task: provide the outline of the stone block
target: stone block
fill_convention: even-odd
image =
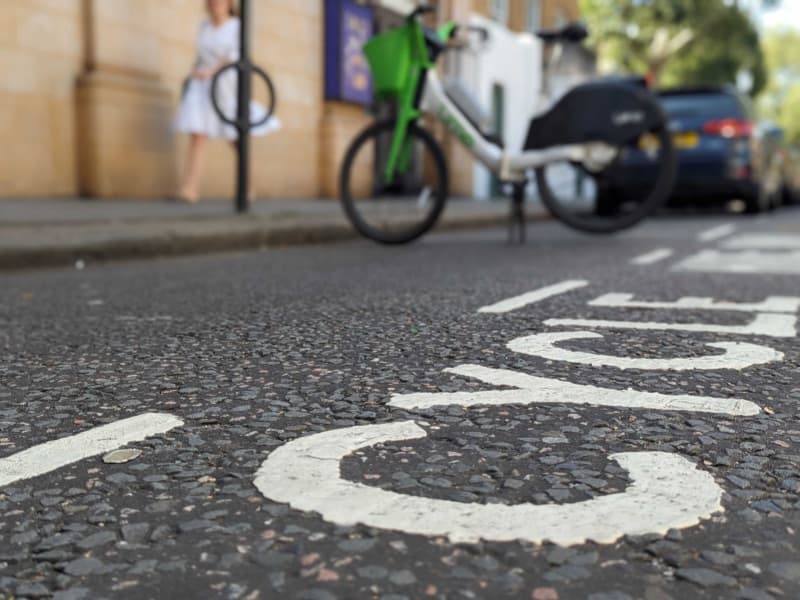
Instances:
[[[83,194],[99,197],[164,197],[176,188],[175,142],[173,128],[173,107],[170,92],[155,79],[129,74],[104,71],[93,71],[79,78],[77,93],[80,179]]]

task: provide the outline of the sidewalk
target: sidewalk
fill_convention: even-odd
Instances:
[[[331,200],[263,200],[255,202],[249,214],[239,216],[233,212],[232,202],[208,201],[190,205],[162,201],[54,199],[24,199],[20,200],[0,200],[0,269],[73,265],[77,260],[91,261],[205,253],[276,246],[323,243],[353,238],[357,236],[345,218],[338,202]],[[494,226],[506,223],[509,209],[508,202],[454,199],[449,202],[437,229],[448,230]],[[544,215],[531,207],[531,217],[537,219]]]

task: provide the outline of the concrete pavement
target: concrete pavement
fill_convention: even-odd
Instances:
[[[71,265],[77,261],[121,259],[252,249],[261,247],[331,242],[355,237],[355,233],[345,218],[336,200],[265,200],[255,202],[249,215],[235,215],[231,202],[207,201],[192,205],[163,201],[124,200],[103,201],[72,199],[0,200],[0,269]],[[485,202],[453,198],[449,203],[439,224],[440,229],[458,229],[492,226],[504,223],[509,210],[507,202]],[[532,219],[544,217],[542,211],[533,211]]]

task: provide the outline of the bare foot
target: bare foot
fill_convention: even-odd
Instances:
[[[190,191],[185,188],[182,188],[175,197],[177,201],[190,204],[196,204],[199,200],[199,195],[195,192]]]

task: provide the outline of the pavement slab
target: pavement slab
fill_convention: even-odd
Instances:
[[[248,250],[269,247],[328,243],[351,239],[357,236],[336,200],[267,200],[255,202],[247,213],[237,215],[227,201],[206,201],[192,205],[167,201],[127,200],[101,201],[66,199],[0,200],[0,269],[84,265],[90,262]],[[440,230],[452,230],[494,227],[507,222],[509,209],[505,201],[478,201],[454,197],[449,202],[436,227]],[[541,206],[535,205],[528,210],[528,218],[534,222],[547,217]]]

